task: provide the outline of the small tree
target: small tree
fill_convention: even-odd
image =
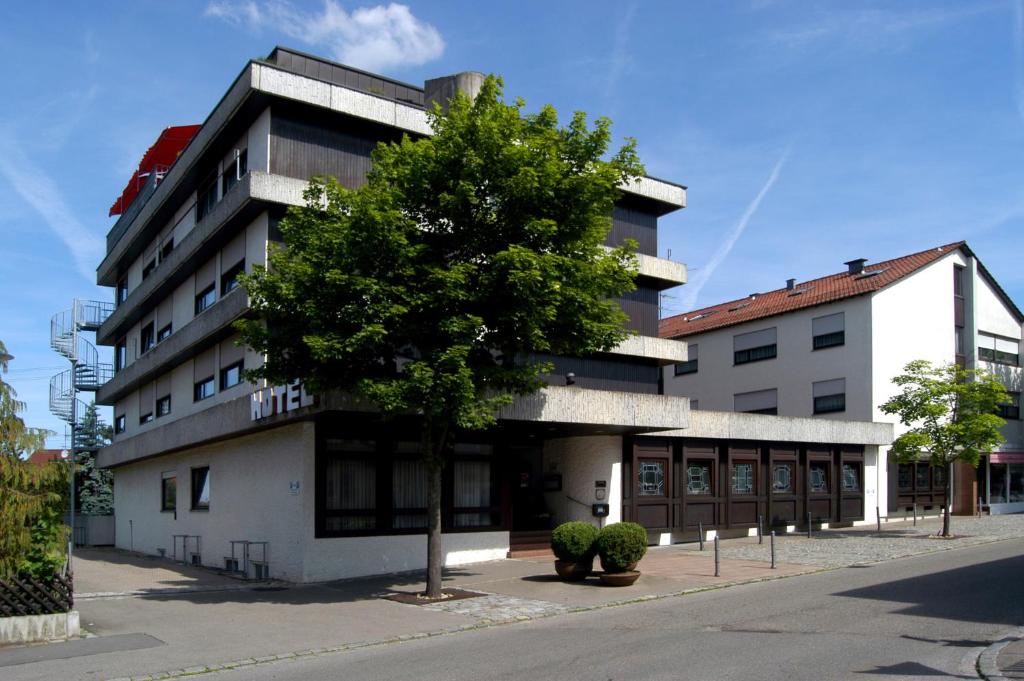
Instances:
[[[258,318],[238,325],[245,342],[268,359],[251,377],[279,384],[301,379],[314,390],[339,389],[369,400],[385,413],[416,413],[421,419],[421,451],[427,467],[428,543],[427,596],[441,597],[441,472],[457,429],[481,430],[495,423],[497,410],[519,395],[540,390],[547,365],[533,359],[534,353],[580,355],[607,350],[626,339],[625,314],[612,299],[632,289],[636,264],[630,248],[603,249],[620,183],[635,181],[642,172],[632,141],[604,161],[610,140],[608,120],[601,118],[591,130],[583,113],[576,113],[568,127],[559,127],[555,110],[548,105],[535,115],[522,115],[523,102],[504,103],[500,79],[488,77],[475,100],[457,94],[446,113],[436,106],[428,112],[433,137],[378,146],[373,155],[373,168],[361,190],[348,190],[332,180],[314,179],[306,195],[306,208],[292,209],[280,225],[286,248],[272,251],[268,267],[242,278]]]
[[[0,578],[22,573],[43,577],[52,575],[63,563],[67,532],[62,516],[66,501],[65,487],[68,473],[66,465],[55,462],[40,467],[22,458],[44,446],[47,431],[27,427],[17,413],[24,409],[24,404],[16,399],[16,392],[0,378]],[[7,372],[9,363],[13,358],[0,341],[0,375]]]
[[[927,457],[931,466],[944,469],[946,503],[944,510],[942,537],[951,537],[949,507],[952,497],[951,463],[961,461],[976,467],[982,454],[990,451],[1005,440],[999,430],[1006,422],[996,414],[999,405],[1008,401],[1008,395],[995,376],[983,369],[965,370],[953,364],[934,366],[926,360],[916,360],[907,364],[902,375],[893,378],[893,383],[901,388],[901,392],[891,398],[880,407],[884,413],[898,416],[901,423],[909,428],[894,441],[891,451],[898,463],[917,462]]]
[[[79,468],[77,472],[78,496],[81,511],[86,514],[105,515],[113,512],[113,472],[96,467],[96,456],[99,449],[109,443],[112,434],[110,426],[102,423],[94,400],[87,407],[80,423],[76,440],[77,460]]]

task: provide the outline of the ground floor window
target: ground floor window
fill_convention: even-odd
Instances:
[[[1024,502],[1024,463],[989,463],[989,475],[990,503],[996,504],[1001,503],[1019,503]]]
[[[418,443],[326,438],[321,445],[317,477],[317,536],[381,535],[424,532],[428,525],[427,506],[428,470],[420,455]],[[497,527],[501,522],[496,473],[490,445],[458,444],[444,468],[442,486],[442,525],[445,531]]]
[[[793,472],[795,465],[794,463],[786,462],[784,463],[774,463],[772,469],[772,491],[775,493],[792,493],[794,490],[794,477]]]
[[[829,493],[829,488],[828,471],[829,463],[824,461],[812,461],[809,465],[809,483],[810,491],[816,493]]]

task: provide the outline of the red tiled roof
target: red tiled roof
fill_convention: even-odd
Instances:
[[[63,450],[57,449],[41,449],[33,453],[28,457],[27,461],[40,467],[44,466],[52,461],[58,461],[62,460],[61,454]]]
[[[665,318],[659,323],[659,335],[664,338],[682,338],[695,334],[878,291],[958,249],[970,253],[964,240],[895,259],[872,264],[865,264],[863,273],[858,275],[843,272],[796,284],[793,290],[783,288]]]

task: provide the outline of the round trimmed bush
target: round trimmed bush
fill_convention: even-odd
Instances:
[[[629,522],[621,522],[606,526],[600,532],[597,539],[597,550],[600,557],[602,567],[606,572],[615,573],[628,571],[645,555],[647,548],[647,532],[641,525]]]
[[[598,536],[598,529],[588,522],[578,521],[572,521],[561,524],[553,530],[551,540],[552,551],[559,560],[569,563],[578,563],[593,559],[596,551],[595,543]]]

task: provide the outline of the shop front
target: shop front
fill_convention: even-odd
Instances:
[[[1024,512],[1024,452],[998,452],[989,455],[986,470],[986,486],[989,512],[993,515],[997,514],[1018,513]]]

